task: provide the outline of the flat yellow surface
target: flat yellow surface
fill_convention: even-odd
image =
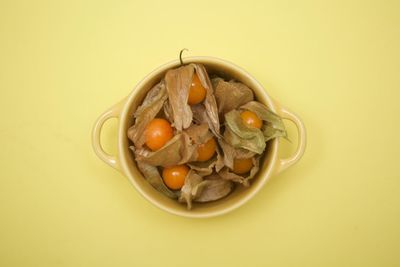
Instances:
[[[268,266],[400,266],[400,231],[400,1],[96,1],[0,1],[0,266]],[[179,50],[185,47],[191,49],[186,55],[203,55],[220,57],[242,66],[259,80],[273,97],[302,117],[308,130],[308,146],[305,155],[298,164],[271,180],[259,194],[243,207],[225,216],[205,220],[186,219],[167,214],[143,199],[123,176],[99,160],[92,152],[90,134],[93,123],[102,112],[128,94],[135,84],[156,67],[177,57]],[[110,152],[115,153],[117,121],[110,121],[104,130],[103,141]],[[295,127],[288,125],[294,144],[283,142],[283,156],[293,153],[296,137]]]

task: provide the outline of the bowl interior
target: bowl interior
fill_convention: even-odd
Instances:
[[[276,139],[268,142],[266,150],[260,162],[260,171],[253,179],[250,186],[246,188],[238,184],[234,191],[226,197],[217,201],[206,203],[194,203],[192,210],[188,211],[185,204],[176,201],[165,196],[157,191],[146,181],[137,168],[133,154],[129,148],[131,144],[126,134],[127,130],[134,122],[132,115],[144,98],[149,90],[162,79],[168,69],[180,66],[180,62],[177,60],[162,66],[151,73],[138,84],[127,99],[123,113],[121,114],[119,130],[119,157],[124,172],[135,187],[145,198],[160,208],[174,214],[189,217],[209,217],[223,214],[232,210],[240,206],[250,199],[253,195],[259,191],[271,175],[275,162],[276,154],[278,143]],[[231,63],[219,59],[207,57],[194,57],[190,58],[185,58],[184,63],[200,63],[204,65],[210,75],[216,74],[227,79],[234,79],[245,84],[253,90],[257,100],[265,104],[275,111],[275,108],[272,101],[262,86],[252,77],[245,71]]]

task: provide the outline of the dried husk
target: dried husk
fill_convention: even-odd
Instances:
[[[137,162],[137,165],[139,169],[147,181],[157,190],[163,194],[171,198],[178,198],[180,194],[180,191],[173,191],[168,188],[164,183],[161,177],[157,168],[157,167],[151,165],[143,162]]]
[[[194,124],[188,128],[185,132],[188,134],[192,141],[192,143],[198,144],[199,145],[204,143],[214,136],[211,134],[213,133],[209,132],[209,128],[207,124],[203,124],[197,125],[198,124]]]
[[[230,168],[226,167],[225,167],[218,173],[223,179],[235,182],[242,184],[246,187],[250,185],[250,180],[256,175],[259,170],[259,163],[260,157],[258,156],[254,156],[256,157],[252,157],[253,166],[247,176],[243,176],[233,173]]]
[[[135,121],[134,125],[129,128],[127,132],[128,137],[134,144],[136,148],[141,148],[145,142],[144,132],[146,127],[151,120],[154,119],[163,106],[167,98],[167,93],[164,81],[157,84],[149,91],[144,100],[142,104],[139,106],[134,114]]]
[[[224,163],[224,159],[223,154],[220,148],[219,147],[218,145],[216,149],[217,157],[215,165],[215,169],[217,173],[218,172],[223,168],[225,164]],[[220,140],[219,138],[218,140]]]
[[[225,127],[224,137],[226,142],[235,148],[242,148],[260,154],[264,151],[266,145],[263,133],[260,129],[247,127],[243,122],[240,116],[240,112],[236,110],[233,110],[225,114],[226,128]]]
[[[198,174],[203,177],[206,176],[210,175],[213,171],[215,166],[216,166],[217,160],[217,156],[215,156],[213,157],[207,161],[203,162],[196,161],[188,163],[188,166],[192,169],[196,171],[197,173]]]
[[[216,172],[219,172],[225,165],[224,161],[224,157],[219,146],[217,144],[216,150],[216,154],[212,158],[207,161],[203,162],[199,162],[197,161],[188,163],[188,166],[197,172],[202,177],[211,175],[215,169]],[[222,139],[217,139],[218,144]],[[253,154],[250,155],[254,155],[254,152]]]
[[[206,70],[202,64],[189,64],[194,66],[197,75],[202,85],[206,90],[206,97],[202,104],[204,104],[207,117],[207,121],[209,125],[210,130],[214,133],[215,136],[220,137],[220,125],[218,113],[217,103],[215,98],[214,93],[213,87]]]
[[[187,128],[191,125],[192,121],[192,112],[190,107],[187,102],[188,102],[189,90],[192,82],[192,78],[194,71],[194,66],[190,65],[186,65],[175,69],[168,70],[165,76],[165,80],[166,88],[168,95],[169,102],[171,107],[173,120],[174,121],[173,125],[179,132]]]
[[[228,180],[222,179],[219,175],[215,173],[208,177],[205,177],[205,179],[199,187],[201,186],[202,188],[201,193],[196,195],[193,199],[196,202],[208,202],[217,200],[222,198],[228,195],[233,190],[234,186],[232,182]]]
[[[172,108],[170,104],[168,99],[164,102],[163,109],[164,115],[165,117],[171,124],[172,125],[174,121],[173,118]]]
[[[155,166],[161,166],[165,167],[177,165],[185,160],[188,156],[194,149],[190,145],[185,148],[185,144],[188,143],[185,139],[188,138],[187,135],[181,134],[177,134],[165,145],[160,149],[156,151],[152,151],[144,147],[139,149],[135,149],[135,157],[136,161],[146,163]]]
[[[223,165],[229,167],[227,168],[233,169],[233,165],[234,161],[235,158],[242,159],[254,157],[256,154],[253,152],[245,149],[239,148],[235,148],[228,143],[224,140],[219,138],[218,142],[223,152]]]
[[[254,95],[251,89],[245,85],[241,83],[235,82],[233,81],[227,82],[220,78],[215,78],[211,80],[214,87],[215,95],[218,107],[218,111],[222,119],[224,114],[234,109],[236,109],[242,105],[253,100],[254,100]]]
[[[195,161],[197,157],[197,147],[213,136],[208,130],[208,124],[203,124],[201,125],[193,125],[186,130],[176,135],[170,140],[160,149],[156,151],[151,151],[145,148],[137,149],[135,151],[135,158],[137,161],[141,161],[154,166],[161,166],[165,167],[177,165],[184,164],[188,162]]]
[[[200,194],[203,188],[206,184],[203,182],[203,178],[194,171],[190,170],[185,179],[185,183],[181,189],[181,194],[179,198],[179,202],[182,202],[187,203],[187,208],[190,210],[192,207],[192,200]]]
[[[205,143],[211,138],[213,138],[213,134],[209,131],[208,124],[202,124],[198,125],[194,124],[188,128],[185,132],[189,137],[190,139],[190,144],[195,147],[195,150],[192,155],[188,161],[191,162],[196,161],[196,160],[198,156],[197,150],[198,146]]]
[[[197,104],[192,106],[191,107],[193,115],[193,122],[197,124],[208,124],[209,122],[208,115],[207,117],[205,106],[201,104]]]
[[[212,133],[210,132],[207,124],[202,124],[200,125],[193,125],[187,129],[187,133],[191,138],[192,144],[198,145],[206,143],[210,138],[214,138]],[[216,155],[207,161],[203,162],[196,161],[197,153],[196,153],[195,157],[192,157],[193,161],[187,164],[189,167],[194,170],[201,176],[206,176],[211,174],[215,165],[217,161]]]
[[[223,198],[231,192],[233,188],[233,184],[231,181],[222,179],[218,174],[214,173],[211,175],[204,178],[204,179],[194,171],[192,169],[186,177],[184,186],[182,187],[181,192],[179,199],[180,202],[186,202],[189,210],[192,208],[192,201],[199,202],[205,202],[214,201]]]

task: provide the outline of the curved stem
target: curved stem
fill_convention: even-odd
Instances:
[[[189,50],[185,48],[181,50],[179,56],[180,62],[182,67],[184,64],[182,60],[182,55],[183,51],[189,51]]]

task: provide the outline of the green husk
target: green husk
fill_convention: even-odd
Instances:
[[[247,127],[243,122],[240,116],[240,111],[236,110],[233,110],[225,114],[226,129],[224,135],[226,141],[235,148],[243,148],[254,152],[260,154],[264,151],[266,142],[277,137],[287,137],[287,133],[285,127],[281,118],[266,106],[256,101],[250,101],[238,109],[241,110],[248,110],[253,112],[264,122],[261,129]]]
[[[236,110],[233,110],[225,114],[226,128],[224,134],[225,141],[235,148],[241,148],[249,150],[259,154],[263,152],[266,146],[264,136],[261,130],[256,128],[250,128],[245,125],[242,120],[240,116],[240,112]]]
[[[266,106],[256,101],[251,101],[240,107],[242,109],[248,110],[254,112],[260,119],[264,121],[262,129],[261,129],[264,135],[266,142],[274,138],[279,137],[287,137],[287,133],[283,122],[281,117],[273,112]]]

